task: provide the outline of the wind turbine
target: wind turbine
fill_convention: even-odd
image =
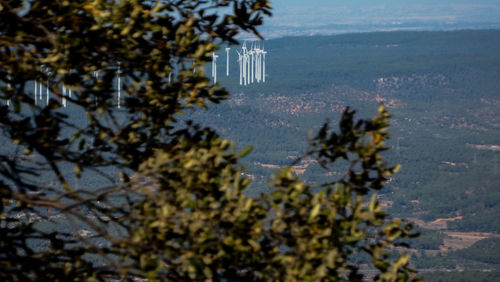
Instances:
[[[117,103],[117,107],[120,108],[121,94],[121,68],[120,63],[118,63],[118,67],[117,76],[118,78],[117,85],[118,83],[117,88],[118,95]]]
[[[93,74],[96,80],[96,83],[98,83],[99,77],[99,71],[94,71]],[[95,105],[97,108],[97,100],[95,97]]]
[[[238,55],[239,70],[240,76],[239,74],[240,80],[240,85],[244,84],[243,83],[243,60],[242,55],[241,53],[237,51]]]
[[[266,73],[266,62],[265,62],[267,51],[263,50],[262,52],[263,56],[263,64],[262,71],[263,79],[263,83],[265,83]]]
[[[245,40],[242,47],[243,65],[243,73],[244,83],[245,87],[248,83],[249,85],[249,70],[248,65],[249,67],[248,58],[248,52],[246,44],[246,42]]]
[[[213,52],[212,57],[212,76],[214,79],[214,85],[217,81],[217,77],[216,66],[216,61],[219,56],[214,53],[216,52]]]
[[[251,76],[250,74],[251,79],[251,83],[254,83],[254,75],[255,59],[255,52],[252,47],[252,49],[249,52],[250,60],[250,64]]]
[[[40,81],[38,84],[39,84],[39,99],[40,101],[44,98],[42,96],[43,90],[43,85]]]
[[[34,81],[34,100],[36,106],[37,104],[37,91],[38,87],[36,79]]]
[[[251,65],[249,53],[247,51],[246,56],[246,65],[247,69],[246,70],[247,74],[246,79],[247,77],[247,84],[250,84],[251,82]]]
[[[247,84],[247,65],[248,57],[245,49],[243,49],[242,60],[243,79],[244,85],[245,87]]]
[[[66,99],[66,88],[63,83],[62,90],[62,101],[63,107],[66,107],[67,104]]]
[[[10,77],[8,74],[7,79],[9,82],[8,81],[7,86],[10,90],[11,86],[10,81]],[[10,97],[6,102],[7,106],[10,106]]]
[[[261,81],[261,50],[258,46],[255,51],[256,51],[256,80],[259,84]]]
[[[228,47],[225,48],[226,54],[226,76],[229,76],[229,54],[230,48]]]

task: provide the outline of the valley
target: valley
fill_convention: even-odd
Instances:
[[[266,41],[266,49],[270,50],[268,83],[242,88],[229,78],[221,78],[221,84],[233,93],[229,100],[216,108],[193,114],[196,120],[200,119],[219,130],[223,135],[235,141],[239,149],[251,144],[255,150],[243,161],[254,182],[250,193],[258,194],[268,189],[266,183],[272,173],[289,164],[306,151],[308,139],[328,118],[333,126],[347,106],[358,111],[358,117],[371,117],[379,103],[384,103],[393,116],[389,130],[392,134],[385,157],[392,164],[399,163],[403,167],[379,194],[380,201],[392,203],[386,207],[394,216],[411,218],[424,231],[441,236],[431,249],[421,248],[415,256],[427,259],[428,255],[451,263],[445,267],[470,269],[476,269],[478,265],[474,260],[457,261],[456,252],[473,250],[477,244],[487,239],[499,244],[500,224],[496,218],[500,213],[500,92],[500,49],[500,30],[468,31],[449,32],[391,32],[308,37],[292,37]],[[295,173],[312,182],[341,176],[342,166],[326,171],[314,162],[302,162],[291,167]],[[481,269],[497,268],[500,258],[494,262],[479,264]]]

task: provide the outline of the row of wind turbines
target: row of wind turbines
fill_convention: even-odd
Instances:
[[[267,51],[260,47],[257,41],[253,41],[250,48],[247,47],[246,40],[242,45],[241,50],[237,50],[239,69],[239,85],[246,86],[255,83],[265,83],[266,79],[266,57]],[[48,106],[50,98],[49,82],[48,80],[45,84],[35,79],[33,89],[34,101],[36,105],[43,103],[44,100]],[[116,79],[117,107],[120,108],[121,104],[121,77],[120,64],[118,64],[118,68],[116,72]],[[61,103],[63,107],[67,107],[67,97],[72,98],[72,90],[64,85],[62,85],[61,98]],[[212,55],[212,66],[211,64],[213,82],[217,84],[217,59],[219,56],[214,52]],[[230,61],[230,47],[225,48],[226,56],[226,76],[229,77]],[[95,71],[91,74],[95,79],[99,78],[99,71]],[[170,84],[172,74],[170,72],[168,79]],[[6,103],[9,107],[11,102],[9,98]]]
[[[247,47],[246,40],[242,46],[240,51],[236,51],[238,55],[239,73],[239,85],[246,86],[253,83],[265,83],[266,77],[266,58],[267,50],[266,52],[262,46],[262,50],[257,42],[253,40],[250,48]],[[217,59],[219,56],[214,52],[212,55],[212,74],[213,82],[217,83]],[[226,54],[226,76],[229,76],[230,56],[230,47],[225,48]]]
[[[44,99],[47,106],[50,100],[50,94],[51,92],[49,88],[50,83],[48,80],[45,84],[37,80],[33,81],[33,89],[34,101],[35,105],[42,105]],[[61,91],[61,103],[64,108],[68,107],[67,106],[67,97],[72,99],[72,90],[63,84]],[[118,66],[118,71],[116,72],[117,82],[117,107],[120,108],[121,94],[121,85],[120,66]],[[99,79],[99,71],[95,71],[91,74],[95,79]],[[11,98],[6,100],[6,105],[10,106],[11,102]],[[8,82],[7,87],[9,88],[12,86]]]

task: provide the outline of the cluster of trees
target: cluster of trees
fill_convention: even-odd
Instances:
[[[239,161],[250,149],[236,152],[229,141],[221,137],[212,129],[191,121],[188,114],[225,100],[228,93],[205,76],[204,67],[220,44],[237,43],[235,37],[241,30],[260,36],[256,28],[270,12],[270,2],[263,0],[156,1],[125,0],[119,1],[25,1],[1,0],[0,5],[0,74],[2,99],[11,101],[11,106],[0,106],[0,125],[4,147],[0,155],[0,279],[6,281],[107,279],[212,280],[280,280],[361,280],[364,275],[357,257],[364,253],[366,267],[377,272],[376,279],[390,281],[415,279],[415,274],[409,267],[409,255],[393,252],[399,238],[411,236],[411,226],[401,219],[391,219],[381,208],[375,194],[397,169],[382,161],[381,152],[385,150],[389,115],[382,105],[374,119],[357,120],[351,110],[344,111],[337,133],[325,124],[312,140],[308,151],[302,158],[314,158],[325,169],[340,158],[351,164],[343,176],[312,186],[293,175],[289,166],[280,170],[270,182],[269,193],[256,197],[247,197],[249,182]],[[55,96],[47,106],[38,105],[28,90],[33,81],[46,81]],[[123,80],[124,100],[120,109],[116,107],[113,81],[118,63]],[[67,97],[70,108],[61,108],[61,85],[73,90],[73,97]]]
[[[443,244],[443,240],[448,236],[441,231],[435,230],[425,229],[418,227],[414,230],[419,232],[419,237],[411,240],[406,239],[405,242],[410,245],[413,249],[422,250],[439,250]]]
[[[464,282],[472,281],[481,282],[488,282],[499,281],[500,271],[495,270],[493,271],[445,271],[427,272],[423,272],[422,276],[425,281],[434,282],[445,282],[449,281]]]
[[[478,261],[489,264],[498,265],[500,260],[500,238],[496,237],[492,237],[478,241],[468,248],[462,250],[458,250],[453,253],[453,256],[462,258],[467,259]]]
[[[500,246],[500,239],[497,237],[483,239],[478,241],[469,247],[435,255],[427,255],[423,253],[415,254],[412,261],[418,269],[451,269],[464,269],[471,270],[476,269],[487,270],[498,269],[500,256],[498,250]]]

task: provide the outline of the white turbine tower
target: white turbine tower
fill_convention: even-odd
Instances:
[[[37,91],[38,87],[36,79],[34,82],[34,100],[36,106],[37,104]]]
[[[98,83],[99,77],[99,71],[94,71],[93,74],[96,80],[96,83]],[[97,108],[97,100],[95,97],[95,104]]]
[[[246,77],[247,79],[247,84],[250,84],[251,82],[251,62],[250,57],[248,51],[246,54],[246,64],[247,62],[246,66],[247,70],[246,68],[247,75]]]
[[[230,48],[228,47],[225,48],[226,54],[226,76],[229,76],[229,54]]]
[[[237,51],[238,55],[239,71],[239,75],[240,79],[239,81],[241,86],[243,83],[243,60],[242,55],[241,53]]]
[[[262,52],[263,58],[262,75],[263,79],[263,83],[265,83],[266,73],[266,62],[265,62],[267,51],[263,50]]]
[[[9,81],[7,84],[7,86],[10,90],[11,86],[10,81],[10,76],[7,76],[7,80]],[[6,102],[7,106],[10,106],[10,97]]]
[[[243,85],[246,86],[247,84],[247,60],[248,60],[245,48],[243,51],[242,58],[242,65]]]
[[[212,76],[214,79],[214,85],[217,81],[217,74],[216,65],[216,61],[219,56],[215,54],[215,51],[212,55]]]
[[[248,57],[248,51],[246,46],[246,42],[245,40],[242,47],[243,65],[243,73],[244,85],[247,86],[245,85],[249,84],[249,80]]]
[[[43,97],[42,98],[43,92],[43,85],[40,81],[38,84],[39,84],[39,100],[42,101]]]
[[[117,107],[120,108],[121,94],[121,67],[119,62],[118,66],[117,77]]]
[[[259,75],[258,73],[259,78],[259,82],[262,82],[262,73],[263,73],[262,69],[263,63],[262,59],[263,55],[263,50],[261,49],[259,49],[258,54],[259,54],[258,56],[258,60],[259,68],[258,66],[259,71]]]
[[[259,82],[260,84],[260,75],[261,71],[260,66],[260,59],[261,55],[260,52],[260,48],[257,46],[255,49],[255,78],[258,84]]]
[[[66,107],[67,104],[66,99],[66,88],[63,84],[62,89],[62,101],[63,107]]]
[[[251,83],[254,83],[254,74],[255,58],[255,52],[252,47],[252,49],[249,51],[250,61],[250,68],[251,76],[250,74],[251,79]]]

